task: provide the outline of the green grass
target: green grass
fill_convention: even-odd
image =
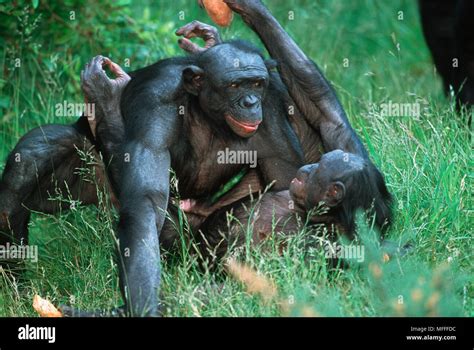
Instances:
[[[279,292],[278,300],[290,306],[281,308],[277,302],[265,303],[260,297],[247,293],[245,287],[230,277],[200,271],[194,257],[185,253],[178,256],[167,256],[164,263],[162,296],[166,302],[165,315],[170,316],[266,316],[315,314],[331,316],[428,315],[474,315],[473,291],[472,142],[465,121],[467,116],[456,113],[451,102],[442,95],[440,79],[436,75],[421,33],[415,1],[333,1],[266,1],[272,11],[308,55],[315,60],[334,85],[352,124],[367,147],[372,158],[383,172],[396,201],[396,220],[389,234],[390,240],[415,243],[410,256],[384,264],[372,256],[361,266],[333,273],[326,272],[323,258],[316,253],[307,262],[296,237],[281,256],[273,249],[245,251],[245,262],[275,282]],[[95,54],[104,53],[121,63],[127,58],[131,58],[131,69],[139,68],[160,58],[179,53],[173,30],[193,18],[208,21],[204,13],[188,0],[168,1],[149,1],[108,9],[83,6],[75,8],[80,19],[70,25],[74,30],[61,30],[61,24],[44,15],[30,33],[25,29],[9,34],[10,41],[2,39],[0,55],[0,170],[8,152],[27,130],[46,123],[69,123],[73,120],[58,120],[53,113],[54,105],[64,100],[82,102],[78,76],[81,68]],[[32,215],[30,243],[40,246],[38,264],[28,262],[26,275],[19,282],[0,273],[0,316],[34,316],[30,301],[35,293],[47,296],[55,303],[69,303],[86,309],[109,308],[121,304],[116,267],[113,260],[113,214],[93,208],[78,208],[59,216]],[[387,117],[381,115],[379,105],[389,101],[400,103],[421,102],[423,111],[419,117]],[[230,29],[223,30],[223,38],[242,37],[259,42],[238,18]],[[22,57],[22,68],[11,70],[13,57]],[[67,13],[68,7],[55,5],[55,13]],[[182,22],[178,16],[182,9],[187,17]],[[288,11],[294,11],[295,20],[288,19]],[[51,31],[51,20],[58,25],[57,30]],[[404,300],[403,306],[396,306],[401,295]],[[403,11],[403,20],[398,19],[399,11]],[[99,28],[83,26],[84,22]],[[347,57],[349,66],[342,64]]]

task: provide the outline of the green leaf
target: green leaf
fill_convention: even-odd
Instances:
[[[39,4],[39,0],[32,0],[32,5],[35,10],[37,8]]]

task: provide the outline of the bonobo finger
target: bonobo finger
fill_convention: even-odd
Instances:
[[[198,36],[197,32],[199,31],[198,27],[199,29],[200,22],[196,21],[193,21],[183,26],[176,31],[175,34],[179,36],[183,36],[186,38],[190,38]]]
[[[95,71],[97,73],[105,72],[103,69],[105,59],[103,56],[99,55],[94,57],[92,62],[91,69]]]
[[[185,33],[184,32],[188,30],[187,28],[191,25],[192,21],[191,23],[187,23],[187,24],[179,28],[175,31],[175,35],[180,36],[181,36]]]
[[[204,8],[203,0],[197,0],[198,4],[201,8]]]
[[[91,64],[90,69],[90,74],[89,78],[92,79],[93,84],[98,87],[103,88],[104,88],[104,86],[110,82],[110,80],[105,71],[103,68],[104,62],[104,57],[100,55],[99,55],[95,57],[94,57]]]
[[[130,78],[127,73],[123,70],[121,66],[109,59],[110,58],[105,57],[103,62],[105,66],[109,67],[109,68],[116,78],[123,78],[127,77],[129,80]]]
[[[82,78],[82,81],[88,80],[88,79],[90,75],[90,63],[92,62],[87,62],[85,66],[83,73],[84,71],[84,73],[81,78]]]
[[[186,32],[189,32],[190,28],[191,27],[193,22],[190,22],[179,28],[175,31],[175,35],[179,36],[183,36]]]
[[[102,67],[104,59],[105,58],[101,55],[99,55],[95,56],[92,60],[92,64],[97,67]]]
[[[187,52],[192,53],[198,53],[204,51],[205,49],[200,47],[196,44],[192,42],[188,39],[184,38],[178,40],[178,44],[180,47],[182,49]]]
[[[221,43],[221,41],[218,30],[214,27],[198,21],[193,21],[187,24],[176,31],[176,35],[184,37],[178,43],[181,48],[186,51],[192,53],[198,53],[216,45],[216,44]],[[205,42],[205,46],[201,47],[187,40],[195,37],[202,38]]]
[[[216,41],[220,41],[219,33],[216,27],[201,22],[196,20],[195,20],[180,28],[174,33],[179,36],[183,36],[187,38],[199,37],[205,40],[211,39],[215,39]]]
[[[83,76],[84,82],[88,82],[92,79],[95,78],[100,77],[101,73],[102,73],[106,76],[104,70],[103,72],[102,65],[103,57],[99,55],[100,56],[95,56],[90,62],[86,64],[85,71]]]

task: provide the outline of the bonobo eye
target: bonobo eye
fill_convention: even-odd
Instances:
[[[240,87],[239,86],[239,84],[235,82],[234,82],[230,84],[230,87],[235,89],[236,88]]]
[[[263,84],[263,80],[261,79],[257,80],[256,80],[253,85],[254,85],[254,87],[258,88],[262,86]]]

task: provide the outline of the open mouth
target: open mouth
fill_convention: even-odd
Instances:
[[[246,137],[250,136],[256,132],[261,121],[260,121],[256,123],[246,123],[238,121],[231,116],[230,114],[226,114],[225,117],[226,120],[229,125],[239,136],[243,136]]]

